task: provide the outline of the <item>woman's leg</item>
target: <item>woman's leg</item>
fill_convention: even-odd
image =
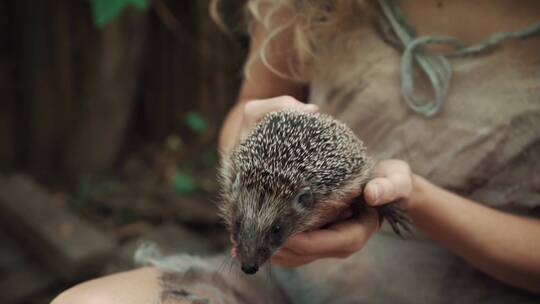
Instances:
[[[80,284],[64,292],[55,299],[51,304],[193,304],[210,303],[214,304],[243,303],[289,303],[280,289],[276,285],[270,272],[263,269],[255,275],[249,276],[240,272],[237,265],[231,265],[234,261],[224,256],[202,258],[185,255],[179,255],[170,257],[148,258],[147,262],[158,267],[147,267],[108,276]]]
[[[72,287],[55,298],[51,304],[152,304],[159,303],[161,289],[159,281],[160,271],[152,267],[146,267],[134,270],[111,275],[105,277],[92,280]]]

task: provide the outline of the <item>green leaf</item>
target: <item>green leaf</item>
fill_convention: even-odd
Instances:
[[[195,112],[190,112],[185,116],[185,121],[190,128],[196,132],[200,134],[204,132],[208,127],[208,126],[205,120],[199,113]]]
[[[165,147],[170,150],[175,151],[179,151],[182,146],[183,145],[182,140],[179,135],[173,134],[171,134],[167,136],[165,140]]]
[[[174,177],[173,180],[173,190],[178,194],[184,195],[193,193],[196,189],[197,188],[195,180],[193,179],[191,175],[187,174],[184,172],[178,171]]]
[[[101,28],[103,27],[112,20],[119,15],[121,11],[130,5],[140,10],[145,10],[148,8],[150,0],[90,0],[91,5],[94,19],[94,23],[97,27]]]
[[[218,157],[214,150],[209,150],[211,151],[206,151],[201,155],[202,161],[203,164],[210,167],[210,166],[214,167],[218,161]]]

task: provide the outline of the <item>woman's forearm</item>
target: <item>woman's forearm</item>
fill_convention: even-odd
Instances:
[[[255,58],[248,67],[248,71],[241,87],[238,100],[235,106],[231,109],[226,118],[221,129],[218,148],[221,153],[227,153],[234,147],[238,140],[244,123],[245,106],[247,102],[252,100],[267,99],[279,96],[291,96],[302,101],[305,97],[305,85],[282,77],[273,73],[257,54],[260,52],[260,48],[267,34],[266,29],[259,22],[255,22],[251,36],[250,51],[249,57]],[[281,53],[267,54],[267,62],[275,69],[286,73],[289,69],[288,57]],[[282,49],[290,43],[292,33],[285,31],[272,40],[271,46],[277,49]],[[251,109],[255,112],[259,112],[269,110],[261,107],[260,109]],[[291,16],[285,15],[283,20],[287,20]]]
[[[241,100],[229,111],[226,117],[221,130],[219,138],[218,149],[221,154],[229,152],[234,146],[236,142],[242,122],[242,111],[245,101]]]
[[[499,211],[482,205],[456,195],[432,184],[420,177],[414,175],[413,179],[414,195],[410,199],[408,212],[415,225],[462,257],[474,266],[496,278],[509,284],[536,292],[540,292],[540,220],[521,217]]]

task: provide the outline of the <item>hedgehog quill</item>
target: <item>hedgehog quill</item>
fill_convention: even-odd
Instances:
[[[372,176],[373,164],[362,141],[343,123],[327,115],[300,112],[292,110],[282,110],[267,115],[228,155],[223,157],[220,172],[222,199],[220,213],[230,232],[241,266],[242,271],[248,274],[254,274],[289,237],[298,233],[321,227],[334,219],[336,211],[343,211],[350,206],[354,207],[358,216],[368,207],[361,195],[353,200],[352,204],[343,201],[365,185]],[[378,213],[380,224],[385,218],[397,234],[401,235],[401,228],[408,230],[408,219],[395,203],[374,207]]]

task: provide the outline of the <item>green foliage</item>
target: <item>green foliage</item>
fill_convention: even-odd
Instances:
[[[165,147],[170,150],[173,151],[178,151],[182,148],[183,144],[182,140],[180,136],[176,134],[171,134],[167,136],[165,140]]]
[[[70,201],[71,205],[76,209],[82,208],[86,203],[99,196],[104,195],[113,191],[117,188],[117,183],[111,180],[106,180],[96,181],[90,178],[85,176],[80,179],[77,189],[72,194]]]
[[[215,150],[211,149],[213,150],[205,151],[205,152],[201,154],[201,161],[204,166],[209,167],[214,167],[218,162],[218,157]]]
[[[200,134],[204,133],[208,127],[206,120],[198,113],[196,112],[190,112],[186,115],[185,120],[186,124],[194,131]]]
[[[177,194],[182,195],[187,195],[191,194],[197,190],[197,186],[195,181],[192,176],[192,175],[182,171],[177,171],[177,172],[173,179],[173,186],[172,184],[173,189]]]
[[[218,155],[214,149],[202,151],[180,166],[175,174],[171,179],[170,186],[177,195],[184,196],[191,195],[195,193],[214,193],[217,189],[217,185],[215,177],[215,171],[218,161]]]
[[[147,10],[150,0],[90,0],[91,5],[94,18],[94,23],[97,27],[101,28],[118,16],[123,9],[130,5],[140,10]]]

